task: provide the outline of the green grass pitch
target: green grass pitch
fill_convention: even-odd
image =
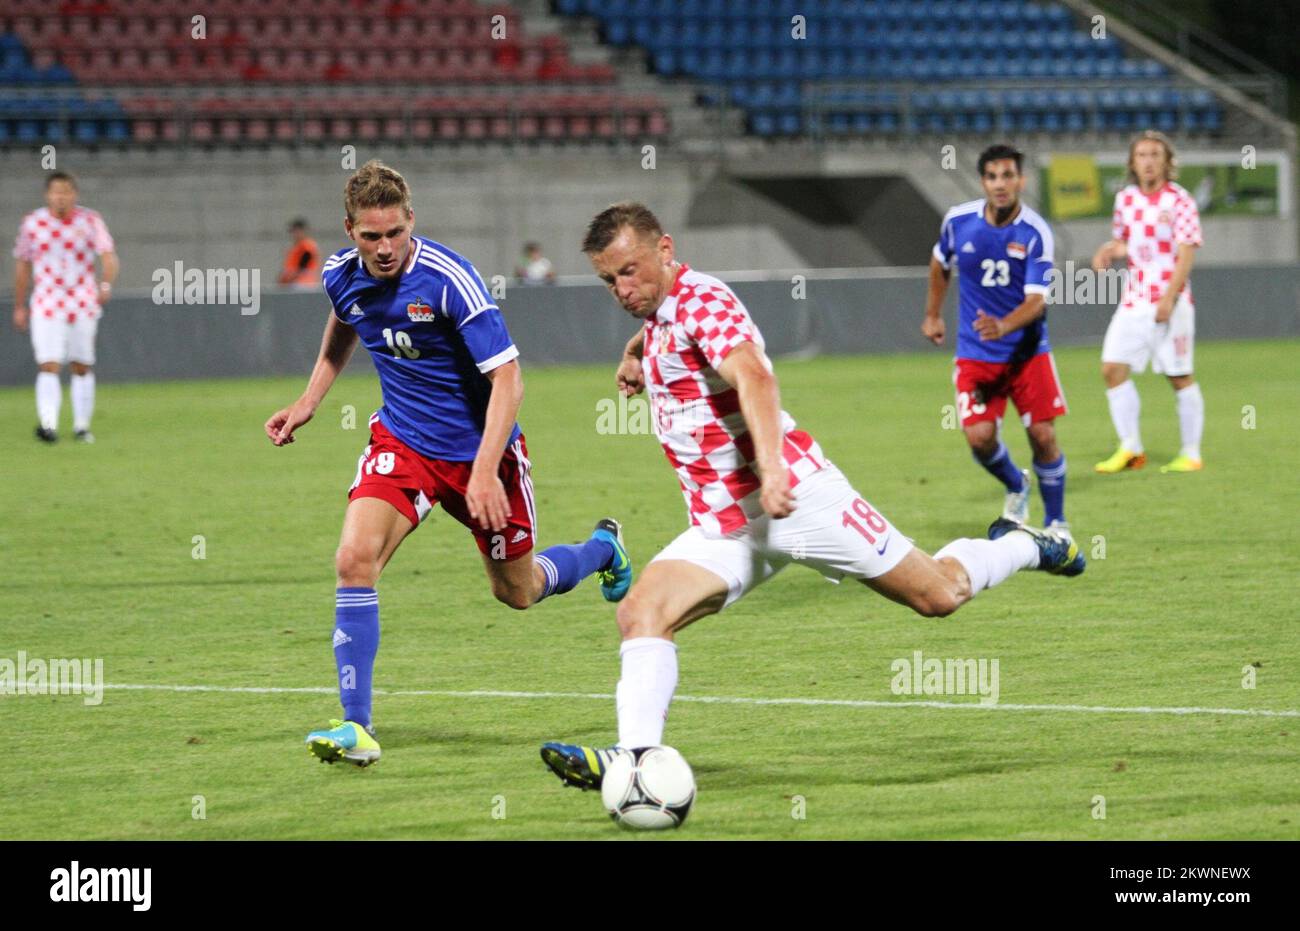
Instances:
[[[1092,562],[1080,579],[1022,574],[943,620],[924,620],[852,583],[832,587],[810,570],[790,569],[723,614],[700,622],[680,635],[681,696],[974,703],[974,697],[893,695],[891,662],[912,657],[997,659],[1001,705],[1278,710],[1292,716],[688,702],[674,704],[665,737],[693,763],[700,791],[694,813],[674,838],[1300,838],[1295,760],[1300,744],[1300,662],[1296,351],[1295,341],[1199,345],[1197,362],[1207,401],[1204,473],[1168,477],[1154,468],[1178,452],[1173,396],[1161,377],[1140,377],[1150,468],[1111,478],[1090,469],[1114,444],[1093,348],[1057,353],[1071,411],[1058,428],[1070,465],[1067,513]],[[101,386],[96,445],[37,445],[30,388],[0,390],[3,470],[8,489],[0,535],[5,567],[0,657],[102,658],[107,683],[252,689],[332,689],[333,549],[378,383],[361,358],[291,448],[272,449],[260,425],[301,390],[303,378]],[[302,736],[339,712],[333,692],[107,690],[93,708],[77,696],[0,696],[8,742],[0,763],[0,838],[626,838],[603,813],[597,796],[563,788],[537,759],[543,739],[610,742],[616,733],[612,699],[430,694],[377,695],[376,721],[385,756],[370,770],[316,764]],[[521,614],[493,601],[469,535],[438,510],[401,548],[379,585],[383,628],[375,685],[383,691],[612,693],[618,674],[616,624],[594,581]],[[943,428],[944,406],[952,403],[948,355],[933,353],[778,362],[785,406],[873,503],[931,553],[954,536],[979,536],[1000,509],[1000,488],[971,462],[959,431]],[[605,513],[622,519],[638,567],[683,528],[686,514],[673,476],[652,436],[598,434],[596,400],[612,396],[613,366],[529,370],[522,420],[534,462],[542,543],[579,541]],[[1029,464],[1024,433],[1010,420],[1006,437],[1020,464]],[[355,406],[355,429],[344,429],[343,405]]]

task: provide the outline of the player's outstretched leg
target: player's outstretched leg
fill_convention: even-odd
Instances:
[[[1040,569],[1064,575],[1075,575],[1083,571],[1083,558],[1073,542],[999,518],[992,527],[1005,528],[988,540],[963,538],[950,542],[932,557],[914,548],[893,568],[882,575],[863,581],[875,591],[927,617],[943,617],[951,614],[981,591],[998,585],[1018,571]],[[1077,571],[1066,571],[1077,563]]]
[[[999,518],[991,524],[988,531],[990,542],[1018,533],[1028,535],[1033,541],[1039,552],[1038,569],[1054,574],[1069,576],[1081,575],[1086,567],[1086,560],[1068,532],[1063,533],[1050,530],[1039,530]]]
[[[621,525],[611,517],[597,522],[591,536],[583,544],[551,546],[533,556],[531,550],[519,557],[506,561],[494,559],[490,551],[484,552],[484,561],[496,598],[509,606],[522,610],[550,596],[569,592],[588,576],[597,574],[602,594],[609,601],[620,601],[630,588],[633,571],[623,540]]]
[[[615,746],[603,748],[556,742],[542,744],[541,759],[563,783],[586,790],[598,789],[610,761],[618,754],[640,747],[661,745],[667,714],[678,679],[677,648],[672,639],[674,632],[700,618],[720,611],[726,600],[729,586],[719,575],[687,562],[679,560],[661,560],[650,563],[619,606],[617,617],[623,640],[620,649],[622,674],[616,690],[616,702],[619,739]]]

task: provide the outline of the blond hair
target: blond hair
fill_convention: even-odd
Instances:
[[[1127,184],[1138,184],[1134,163],[1136,148],[1142,141],[1155,141],[1160,143],[1164,148],[1166,159],[1165,181],[1174,181],[1178,175],[1178,163],[1175,150],[1172,141],[1162,132],[1152,129],[1148,129],[1139,134],[1130,142],[1127,166]]]
[[[345,209],[348,220],[355,222],[358,211],[370,208],[402,207],[408,218],[412,212],[409,186],[401,174],[377,159],[372,159],[350,176],[345,186]]]

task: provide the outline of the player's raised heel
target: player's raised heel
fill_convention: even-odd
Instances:
[[[617,755],[628,752],[618,747],[603,749],[547,741],[540,749],[541,759],[563,783],[586,791],[590,789],[599,790],[608,765]]]
[[[632,564],[625,548],[622,535],[621,524],[612,518],[605,518],[598,521],[593,532],[593,537],[605,540],[613,546],[614,552],[610,565],[597,573],[602,595],[607,601],[614,602],[620,601],[626,594],[631,585],[633,573]]]
[[[1116,452],[1106,459],[1095,464],[1094,469],[1097,473],[1108,474],[1113,474],[1128,470],[1137,470],[1143,468],[1148,460],[1144,453],[1134,453],[1122,446]]]
[[[1028,522],[1031,493],[1031,472],[1027,469],[1022,469],[1023,486],[1021,491],[1006,493],[1002,518],[1014,521],[1022,524]]]
[[[1076,576],[1082,574],[1086,568],[1086,560],[1075,542],[1070,537],[1025,526],[999,517],[988,528],[988,539],[995,540],[1011,532],[1023,532],[1035,542],[1040,554],[1039,569],[1054,574],[1066,576]]]
[[[323,763],[346,761],[361,767],[369,766],[381,757],[381,747],[369,730],[354,722],[334,719],[330,721],[330,729],[317,730],[307,734],[306,741],[308,750]]]

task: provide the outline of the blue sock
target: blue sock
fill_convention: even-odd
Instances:
[[[990,458],[986,460],[980,458],[978,454],[973,453],[975,460],[997,479],[1002,482],[1009,492],[1018,492],[1024,489],[1024,476],[1011,458],[1009,452],[1003,443],[999,442],[998,447]]]
[[[614,557],[613,547],[608,541],[594,537],[581,544],[573,545],[557,545],[549,547],[536,556],[536,561],[543,569],[546,579],[546,586],[541,598],[570,591],[588,576],[608,565]]]
[[[1034,471],[1038,478],[1041,495],[1045,508],[1044,526],[1056,521],[1064,521],[1064,497],[1067,466],[1063,453],[1056,461],[1045,463],[1034,462]]]
[[[344,719],[368,727],[371,723],[372,683],[373,667],[380,640],[379,612],[377,593],[372,587],[341,587],[336,590],[336,624],[333,641],[339,676],[340,698],[344,713]]]

